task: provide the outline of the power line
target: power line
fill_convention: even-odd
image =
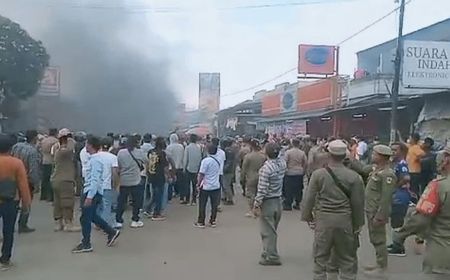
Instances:
[[[336,0],[332,1],[328,0],[315,0],[317,1],[299,2],[280,3],[270,4],[251,5],[243,6],[238,6],[227,8],[220,8],[220,10],[227,10],[232,9],[230,10],[243,9],[252,9],[271,8],[284,7],[301,6],[308,5],[325,4],[329,4],[339,2],[344,2],[359,1],[357,0]]]
[[[45,5],[48,7],[60,7],[78,9],[105,10],[115,10],[130,13],[178,13],[197,12],[200,10],[192,8],[192,9],[174,6],[170,7],[151,7],[143,5],[116,5],[88,4],[86,5],[78,3],[61,2],[57,3],[53,3]],[[226,7],[219,7],[214,10],[221,11],[241,10],[252,9],[278,8],[311,5],[326,4],[345,2],[358,1],[363,1],[361,0],[309,0],[311,1],[297,2],[275,3],[271,4],[249,5]]]
[[[355,33],[351,35],[337,44],[337,46],[339,46],[350,40],[369,29],[380,22],[387,18],[398,11],[401,8],[399,7],[398,7],[394,9],[387,14],[371,23]],[[408,0],[405,4],[406,5],[412,2],[412,0]]]
[[[364,32],[372,27],[390,16],[396,12],[401,8],[397,7],[385,15],[377,19],[371,23],[355,33],[354,33],[348,37],[337,44],[335,45],[339,46],[354,38],[355,37]],[[231,96],[250,91],[260,87],[276,80],[279,78],[284,76],[291,72],[297,70],[297,67],[294,67],[278,75],[271,79],[248,88],[227,94],[221,95],[223,97]],[[412,2],[412,0],[407,0],[406,5]]]
[[[247,92],[251,90],[253,90],[268,83],[272,82],[298,69],[296,68],[298,67],[294,67],[274,77],[269,80],[262,82],[258,84],[245,89],[230,93],[222,95],[221,96],[221,97],[237,95],[241,93]]]

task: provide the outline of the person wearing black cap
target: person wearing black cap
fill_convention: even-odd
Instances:
[[[256,196],[255,197],[253,211],[255,217],[260,217],[260,230],[263,246],[263,251],[259,264],[264,266],[271,265],[281,265],[277,247],[277,230],[282,214],[282,202],[281,200],[283,181],[286,169],[286,163],[284,159],[279,156],[282,147],[275,143],[268,143],[265,147],[265,151],[267,160],[259,172],[259,178]]]
[[[11,151],[11,155],[22,160],[26,168],[28,179],[29,187],[32,194],[37,191],[39,187],[41,179],[41,156],[39,152],[36,147],[37,142],[38,138],[38,134],[36,130],[30,130],[26,132],[26,142],[20,142],[14,145]],[[21,211],[18,224],[19,224],[19,233],[30,233],[35,231],[35,229],[28,226],[30,211]]]

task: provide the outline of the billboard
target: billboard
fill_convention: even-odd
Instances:
[[[297,109],[297,84],[293,84],[288,86],[287,86],[285,90],[280,94],[281,100],[280,99],[281,107],[281,113],[295,112]]]
[[[324,79],[313,84],[298,88],[298,107],[300,111],[308,111],[322,109],[329,107],[333,104],[332,95],[333,97],[333,89],[335,81],[334,79]]]
[[[275,94],[270,94],[263,97],[262,98],[262,115],[265,116],[276,116],[280,114],[281,110],[281,94],[279,93],[273,93]]]
[[[206,112],[210,115],[212,115],[219,111],[220,105],[220,73],[199,73],[199,110]]]
[[[309,75],[325,75],[323,76],[335,75],[337,72],[337,52],[338,48],[335,46],[311,45],[299,44],[298,74]]]
[[[46,95],[50,96],[59,95],[60,91],[60,69],[57,67],[47,67],[45,70],[43,78],[40,83],[40,87],[39,94],[42,95]]]
[[[270,124],[265,127],[265,133],[271,134],[271,135],[275,134],[279,135],[292,136],[306,135],[307,133],[307,127],[306,120],[296,120],[292,121],[288,121],[283,123],[274,124]]]
[[[435,88],[446,89],[450,88],[450,42],[432,41],[423,41],[405,40],[404,45],[403,70],[403,84],[405,87],[426,88]]]

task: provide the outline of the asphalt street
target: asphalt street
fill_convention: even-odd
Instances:
[[[299,219],[300,211],[284,212],[279,230],[279,249],[283,264],[281,267],[261,267],[258,263],[261,250],[261,245],[257,220],[244,217],[246,206],[245,200],[239,198],[236,206],[223,206],[223,212],[219,215],[217,228],[196,229],[193,225],[197,211],[196,207],[179,205],[176,201],[168,205],[167,220],[162,222],[153,222],[145,218],[145,227],[141,229],[124,228],[116,246],[112,248],[105,247],[105,236],[97,231],[93,232],[94,253],[73,255],[70,250],[80,241],[80,233],[53,233],[53,226],[51,205],[44,202],[35,202],[32,212],[30,225],[38,229],[35,233],[17,236],[13,260],[15,265],[13,269],[0,273],[0,279],[13,280],[30,280],[133,279],[201,280],[205,279],[224,280],[236,279],[255,280],[293,279],[303,280],[312,279],[313,260],[312,255],[313,232]],[[389,278],[395,280],[418,280],[427,279],[421,272],[422,257],[414,254],[408,245],[408,256],[403,258],[390,257]],[[359,252],[361,266],[374,263],[374,252],[367,239],[367,232],[362,232],[362,247]],[[367,279],[360,275],[358,279]]]

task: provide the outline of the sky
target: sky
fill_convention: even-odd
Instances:
[[[309,0],[216,0],[212,1],[198,0],[156,0],[150,1],[154,6],[165,7],[184,7],[190,12],[170,13],[157,13],[149,15],[149,21],[162,38],[167,40],[177,58],[172,66],[173,80],[178,91],[189,107],[195,107],[198,89],[197,72],[220,72],[222,89],[221,108],[225,108],[251,98],[258,89],[271,89],[275,85],[286,81],[295,82],[297,78],[295,71],[261,87],[238,94],[233,93],[271,79],[297,65],[297,47],[299,43],[318,44],[336,44],[353,34],[372,22],[388,13],[398,5],[392,0],[352,0],[348,1],[330,0],[322,0],[320,4],[316,4],[255,9],[223,10],[219,8],[250,5],[313,2]],[[352,74],[356,66],[356,52],[396,37],[398,25],[398,12],[368,30],[340,46],[340,72],[344,74]],[[450,0],[413,0],[407,5],[405,17],[405,34],[450,17]]]
[[[195,108],[198,103],[198,72],[221,72],[221,108],[225,108],[251,98],[256,91],[263,89],[270,89],[281,82],[295,82],[297,78],[295,71],[257,88],[237,94],[234,93],[271,79],[297,66],[297,57],[298,43],[335,45],[392,10],[399,5],[393,0],[126,0],[124,12],[132,13],[137,17],[144,17],[152,30],[165,48],[170,61],[168,77],[180,102],[186,103],[188,108]],[[340,45],[340,74],[352,74],[356,66],[356,52],[396,37],[398,22],[398,14],[396,13],[354,38]],[[404,32],[408,33],[450,17],[450,0],[411,0],[406,8]],[[73,5],[78,0],[33,0],[44,5]],[[92,0],[88,3],[91,7],[109,5],[107,0]],[[238,7],[264,4],[280,6],[265,8],[252,8],[232,9]],[[98,9],[98,13],[109,13],[108,9]],[[283,5],[289,3],[304,3],[304,5]],[[0,11],[1,3],[16,0],[0,0]],[[74,12],[82,7],[73,8]]]

